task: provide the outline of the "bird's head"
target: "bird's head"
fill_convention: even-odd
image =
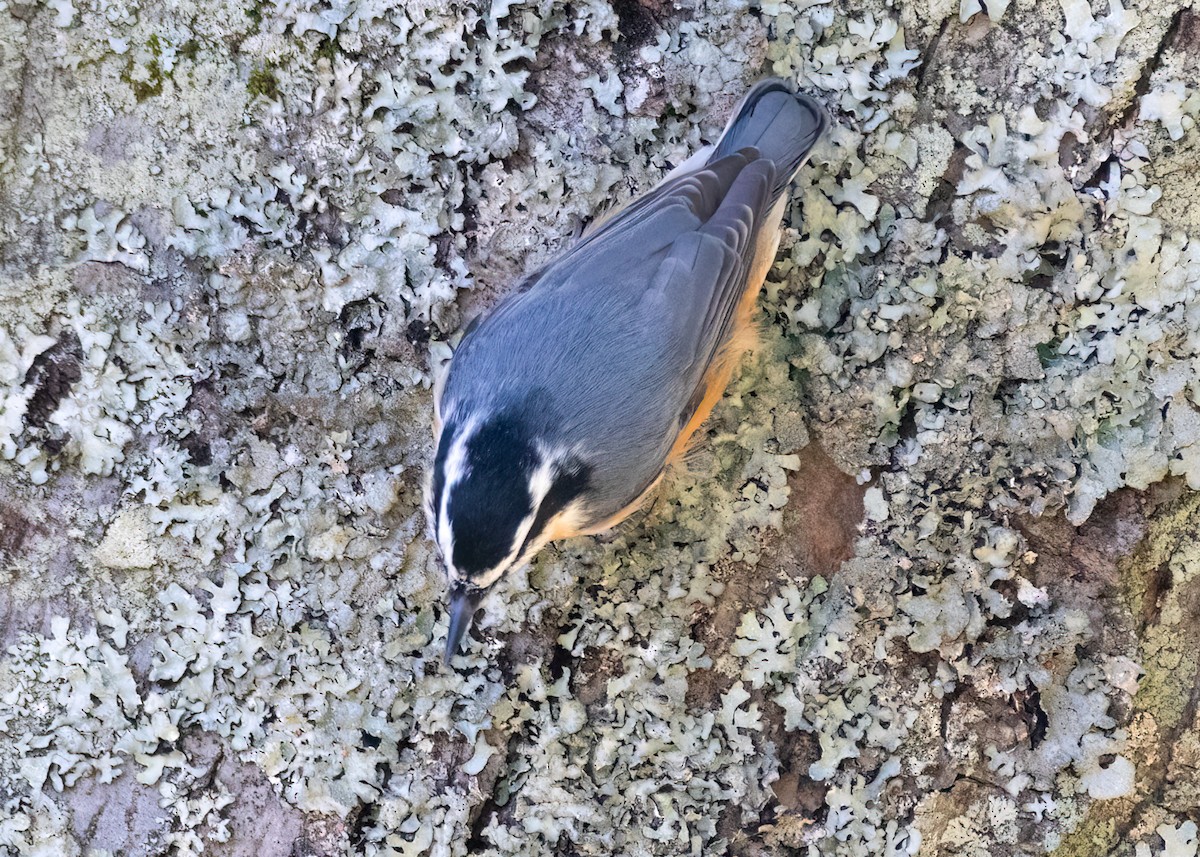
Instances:
[[[523,420],[503,412],[480,418],[446,420],[439,437],[427,493],[426,509],[450,586],[450,620],[446,651],[447,660],[456,653],[487,590],[510,571],[531,560],[549,541],[577,534],[583,510],[582,499],[588,487],[590,468],[575,456],[543,445]]]

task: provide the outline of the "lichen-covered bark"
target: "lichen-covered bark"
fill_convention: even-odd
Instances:
[[[10,2],[0,8],[0,684],[0,854],[414,854],[1197,855],[1200,433],[1199,18],[1178,1],[763,2],[348,2],[341,0]],[[793,79],[828,105],[835,125],[798,181],[781,253],[762,300],[762,343],[709,423],[706,439],[645,512],[610,535],[560,544],[497,588],[465,654],[443,667],[444,585],[419,512],[431,412],[429,388],[463,323],[563,246],[580,220],[647,187],[716,133],[749,82],[767,72]]]

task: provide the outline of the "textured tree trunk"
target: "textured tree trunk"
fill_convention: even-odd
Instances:
[[[0,746],[0,854],[413,854],[1196,855],[1200,800],[1200,88],[1200,18],[1179,2],[781,2],[359,3],[319,0],[146,4],[0,3]],[[797,181],[779,259],[762,297],[761,337],[686,468],[672,475],[645,511],[610,535],[562,543],[494,589],[463,655],[443,666],[445,584],[420,511],[435,379],[462,327],[567,244],[577,224],[645,189],[714,136],[748,84],[767,73],[788,78],[829,106],[833,128]]]

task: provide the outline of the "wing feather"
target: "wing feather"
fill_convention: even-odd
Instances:
[[[673,319],[664,324],[690,362],[686,400],[681,402],[680,422],[687,423],[696,402],[703,398],[704,378],[733,332],[737,308],[745,291],[757,235],[771,202],[776,170],[770,162],[760,160],[745,164],[722,185],[700,175],[702,192],[724,191],[709,215],[697,228],[678,237],[659,267],[652,289],[660,294]]]
[[[656,474],[666,450],[650,453],[659,444],[672,442],[667,426],[686,424],[704,397],[705,378],[732,334],[762,227],[769,218],[775,167],[748,148],[668,182],[612,219],[538,274],[534,287],[503,302],[463,342],[454,361],[467,366],[476,341],[488,341],[491,360],[503,352],[506,373],[525,384],[549,386],[566,412],[592,428],[588,436],[610,438],[615,446],[646,449],[647,477]],[[489,386],[489,373],[452,373],[448,383],[456,395],[467,395],[464,383],[480,398],[506,396],[504,386]],[[574,356],[586,352],[587,362]]]

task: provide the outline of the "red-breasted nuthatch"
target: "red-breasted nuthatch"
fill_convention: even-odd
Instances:
[[[747,93],[716,145],[694,154],[653,189],[587,229],[567,252],[526,278],[518,289],[467,330],[435,395],[436,451],[427,493],[427,513],[452,588],[446,659],[454,655],[485,592],[508,571],[528,561],[550,541],[610,529],[634,511],[656,486],[718,401],[742,353],[751,342],[753,304],[777,251],[788,186],[829,123],[826,112],[815,100],[774,79],[760,82]]]

